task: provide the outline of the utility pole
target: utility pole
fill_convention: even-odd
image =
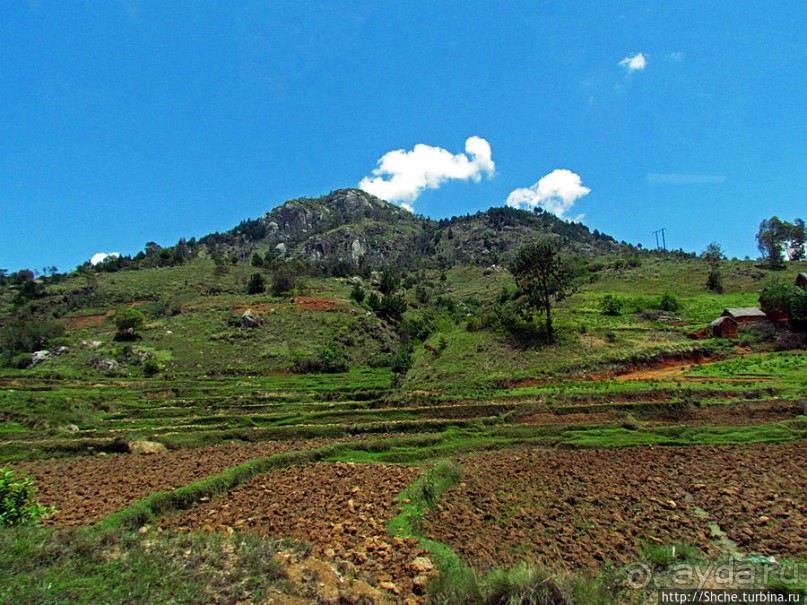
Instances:
[[[667,250],[666,245],[666,238],[665,236],[666,228],[662,228],[653,232],[656,242],[656,249],[659,249],[659,238],[658,236],[661,232],[662,240],[662,246],[665,251]]]

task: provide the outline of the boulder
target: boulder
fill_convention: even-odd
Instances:
[[[33,353],[31,357],[31,365],[36,365],[47,360],[50,356],[50,351],[46,350],[41,350]]]
[[[134,454],[147,455],[151,455],[167,453],[167,447],[161,443],[149,441],[133,441],[128,443],[128,452]]]
[[[92,367],[100,371],[104,372],[117,370],[119,366],[117,361],[113,359],[92,359],[87,363]]]
[[[255,328],[261,325],[262,321],[258,314],[251,309],[247,309],[241,316],[241,324],[243,328]]]

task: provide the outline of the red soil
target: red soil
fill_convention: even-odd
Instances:
[[[643,543],[687,543],[714,555],[720,549],[710,537],[708,522],[716,522],[742,550],[768,555],[804,556],[807,551],[807,468],[800,462],[803,442],[782,445],[712,446],[681,448],[630,448],[603,450],[530,450],[473,455],[463,461],[465,481],[445,494],[442,504],[427,517],[427,536],[450,544],[475,567],[483,570],[514,563],[523,558],[542,559],[546,564],[599,568],[606,562],[625,563],[637,560]],[[705,520],[695,509],[698,505],[710,515]]]
[[[415,479],[419,469],[397,465],[331,463],[318,463],[270,471],[229,492],[162,519],[160,525],[165,528],[213,531],[250,531],[269,536],[293,538],[312,544],[312,555],[333,564],[345,574],[367,580],[372,585],[390,581],[406,596],[412,596],[412,580],[416,573],[412,566],[415,558],[427,554],[417,547],[417,540],[390,537],[387,533],[386,524],[397,512],[397,494]]]
[[[109,514],[118,511],[155,492],[170,490],[218,473],[226,469],[253,459],[290,451],[311,449],[324,446],[333,440],[309,440],[305,441],[283,441],[248,444],[230,444],[194,449],[175,450],[164,454],[148,455],[114,454],[114,455],[24,462],[15,464],[15,468],[34,479],[38,489],[37,498],[41,503],[58,508],[58,512],[44,523],[61,527],[92,524],[100,521]]]

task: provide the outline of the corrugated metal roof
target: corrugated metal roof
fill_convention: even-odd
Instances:
[[[727,316],[722,316],[712,321],[710,325],[713,327],[716,327],[727,321],[729,321],[735,324],[735,326],[737,322],[731,317]]]
[[[759,308],[755,307],[746,307],[744,308],[728,308],[724,310],[723,314],[736,319],[737,318],[752,317],[767,318],[766,313]]]

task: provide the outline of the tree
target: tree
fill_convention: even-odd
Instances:
[[[282,296],[292,291],[296,286],[296,278],[291,269],[287,264],[285,264],[278,268],[273,275],[272,290],[272,294],[275,296]]]
[[[545,238],[536,243],[530,244],[519,249],[509,268],[514,277],[528,312],[543,314],[545,319],[546,334],[549,342],[554,342],[555,338],[552,315],[552,306],[563,300],[575,291],[577,282],[582,272],[580,264],[573,259],[561,253],[556,239]]]
[[[782,249],[785,242],[787,230],[784,223],[776,216],[769,219],[763,219],[760,224],[759,230],[756,236],[758,247],[762,255],[762,258],[771,269],[780,269],[784,266],[782,253]]]
[[[259,268],[264,266],[264,258],[257,252],[255,252],[252,257],[251,260],[251,264],[253,267],[257,267]]]
[[[805,249],[805,241],[807,238],[804,219],[798,218],[788,227],[788,240],[787,251],[789,260],[794,261],[799,261],[804,260],[807,253]]]
[[[701,255],[701,256],[707,263],[710,269],[707,279],[707,288],[712,291],[721,294],[723,293],[722,275],[720,269],[720,263],[725,257],[721,245],[716,242],[712,242],[707,247]]]
[[[252,274],[250,278],[247,286],[247,290],[248,294],[260,294],[265,292],[266,286],[264,278],[261,274],[256,272]]]
[[[116,312],[115,317],[115,321],[117,329],[116,340],[133,340],[137,338],[137,331],[143,328],[145,321],[145,317],[143,313],[135,308],[126,308]]]

